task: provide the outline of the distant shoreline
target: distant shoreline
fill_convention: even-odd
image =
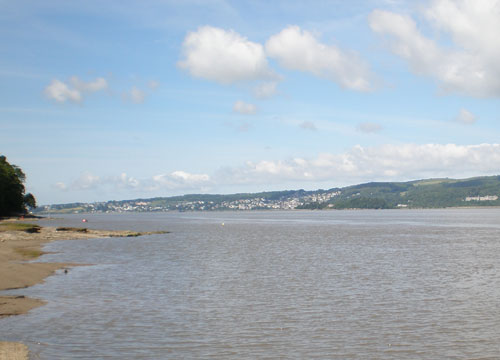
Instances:
[[[50,212],[52,213],[43,212],[37,213],[45,220],[55,220],[57,215],[77,215],[81,216],[88,215],[99,215],[112,214],[116,215],[121,214],[157,214],[180,213],[240,213],[263,212],[289,212],[312,211],[343,211],[378,210],[382,211],[386,210],[393,211],[430,210],[462,209],[491,209],[500,208],[500,205],[477,205],[473,206],[457,206],[435,207],[406,207],[384,208],[344,208],[340,209],[332,208],[310,209],[307,208],[303,209],[257,209],[248,210],[230,209],[206,210],[194,210],[178,211],[174,210],[164,211],[130,211],[122,212],[118,211],[98,212],[80,212],[76,213],[60,212]],[[44,216],[51,216],[50,218]]]
[[[47,263],[27,262],[35,259],[44,254],[42,247],[46,244],[53,241],[119,237],[131,237],[168,232],[164,231],[156,232],[143,232],[96,230],[83,228],[66,228],[42,227],[32,224],[26,224],[26,221],[34,222],[40,218],[29,217],[31,218],[12,218],[0,220],[0,275],[0,291],[25,288],[44,282],[45,278],[52,275],[58,270],[67,269],[75,266],[79,266],[83,264],[59,263]],[[26,297],[22,295],[12,296],[0,295],[0,320],[5,317],[24,314],[37,307],[44,305],[46,301]],[[3,341],[0,338],[0,359],[28,359],[28,348],[23,344]]]

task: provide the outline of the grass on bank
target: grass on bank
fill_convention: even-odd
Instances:
[[[22,231],[30,233],[37,233],[39,232],[41,228],[39,225],[26,223],[10,222],[3,222],[5,223],[0,223],[0,232],[11,231]]]
[[[26,259],[34,259],[39,257],[44,254],[46,254],[42,251],[37,249],[27,248],[16,248],[15,251]]]

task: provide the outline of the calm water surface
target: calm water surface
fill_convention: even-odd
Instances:
[[[64,241],[49,244],[41,261],[95,264],[71,269],[67,275],[61,273],[32,288],[7,292],[46,299],[48,304],[25,315],[0,320],[0,339],[23,341],[30,347],[33,359],[399,359],[500,359],[500,209],[462,209],[456,210],[277,212],[239,212],[88,215],[88,227],[107,229],[170,230],[170,234],[139,237]],[[60,220],[42,221],[42,225],[82,226],[81,216],[66,216]]]

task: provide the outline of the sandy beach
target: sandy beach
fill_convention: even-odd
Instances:
[[[55,273],[56,270],[77,266],[82,264],[58,263],[43,263],[29,262],[43,254],[42,248],[45,244],[53,241],[113,237],[127,237],[153,234],[153,232],[145,233],[140,233],[128,231],[114,231],[96,230],[81,228],[66,228],[44,227],[26,225],[14,219],[0,221],[0,290],[25,288],[43,282],[45,278]],[[21,295],[13,296],[0,295],[0,322],[2,317],[24,314],[31,310],[44,304],[44,300],[29,298]],[[0,360],[9,359],[28,359],[28,349],[24,344],[9,342],[4,342],[0,337]]]

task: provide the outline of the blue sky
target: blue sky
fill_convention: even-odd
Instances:
[[[0,153],[27,172],[27,190],[34,193],[40,204],[166,196],[190,193],[225,193],[293,189],[329,188],[371,181],[402,181],[432,177],[462,177],[500,174],[500,40],[500,1],[433,0],[420,2],[391,0],[345,1],[338,0],[294,1],[155,0],[145,1],[0,1]]]

